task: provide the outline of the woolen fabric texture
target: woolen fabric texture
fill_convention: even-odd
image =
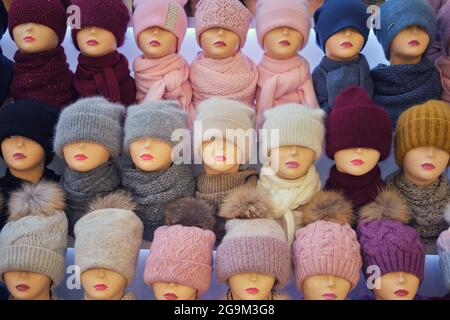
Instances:
[[[440,36],[441,41],[442,39],[442,52],[441,50],[442,55],[446,55],[449,56],[450,54],[449,50],[450,40],[450,2],[447,1],[440,9],[438,17],[438,33]]]
[[[444,277],[446,286],[450,289],[450,229],[446,230],[446,231],[442,232],[438,239],[437,244],[438,251],[440,260],[440,264]]]
[[[440,74],[443,91],[441,99],[449,104],[450,104],[450,55],[445,56],[443,55],[436,60],[436,68]],[[450,34],[448,36],[450,39]]]
[[[9,88],[12,78],[12,62],[7,58],[3,54],[1,47],[0,48],[0,104],[1,106],[9,94]],[[7,29],[8,23],[8,14],[4,5],[2,1],[0,4],[0,40]]]
[[[3,2],[1,3],[0,4],[0,40],[6,31],[8,28],[8,13]]]
[[[441,35],[442,31],[442,26],[443,22],[445,24],[449,17],[448,15],[450,11],[447,10],[450,9],[450,5],[447,0],[428,0],[434,11],[438,19],[437,22],[437,31],[432,48],[428,51],[427,58],[434,62],[438,58],[440,57],[441,53],[445,48],[442,44],[441,40],[446,38]],[[448,12],[444,15],[445,10]]]

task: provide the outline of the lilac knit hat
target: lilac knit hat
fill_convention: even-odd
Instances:
[[[441,268],[443,272],[446,286],[450,289],[450,228],[442,233],[438,239],[437,244],[438,251],[440,258],[440,262]],[[450,205],[448,205],[445,211],[444,218],[450,226]]]
[[[166,212],[166,225],[155,230],[154,240],[150,248],[150,253],[147,259],[144,274],[144,282],[150,286],[154,283],[159,282],[177,283],[198,290],[199,296],[207,291],[211,283],[213,252],[216,238],[213,232],[214,226],[214,219],[212,215],[212,208],[202,200],[190,198],[185,198],[168,205]]]
[[[233,32],[239,36],[240,40],[240,48],[243,48],[245,44],[251,20],[252,20],[252,15],[248,9],[238,0],[200,0],[198,4],[195,16],[196,33],[197,43],[201,46],[200,36],[205,31],[212,28],[223,28]]]
[[[445,55],[450,56],[449,48],[450,42],[450,2],[446,2],[444,6],[441,9],[438,16],[438,27],[440,38],[442,42],[442,51]]]
[[[375,201],[360,209],[360,221],[357,228],[357,231],[362,252],[363,262],[363,267],[366,277],[370,275],[366,273],[368,266],[378,266],[381,272],[381,276],[394,272],[404,272],[412,274],[416,276],[422,281],[424,276],[425,251],[419,235],[413,228],[407,225],[410,220],[409,210],[403,199],[391,191],[383,191]]]
[[[226,282],[231,276],[243,273],[254,272],[272,276],[276,278],[275,288],[282,288],[288,283],[290,272],[291,256],[285,233],[282,228],[273,218],[275,214],[267,195],[253,188],[243,188],[236,191],[224,200],[219,215],[230,220],[226,221],[226,234],[218,248],[216,258],[216,273],[219,281]]]
[[[362,261],[360,253],[360,248],[355,231],[351,229],[352,215],[352,204],[343,197],[339,192],[319,192],[303,210],[303,219],[302,224],[306,226],[299,229],[296,233],[296,240],[293,247],[293,253],[294,259],[296,284],[299,291],[303,291],[303,282],[309,277],[319,275],[333,275],[337,277],[345,279],[351,283],[352,289],[354,289],[358,283],[362,265]]]

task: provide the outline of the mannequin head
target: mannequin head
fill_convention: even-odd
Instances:
[[[365,43],[365,39],[363,35],[357,30],[353,28],[346,28],[336,33],[327,40],[325,44],[325,49],[326,55],[329,59],[337,61],[350,61],[356,59],[360,53]]]
[[[52,283],[51,279],[47,276],[37,273],[28,272],[24,271],[13,271],[9,272],[6,272],[3,276],[7,287],[12,296],[17,300],[50,300],[50,288]]]
[[[265,51],[268,56],[274,59],[283,60],[292,58],[297,55],[305,40],[303,35],[298,31],[289,27],[279,27],[272,30],[265,34],[263,42]]]
[[[101,57],[113,52],[117,50],[118,44],[115,35],[111,32],[103,28],[93,26],[89,26],[83,28],[77,32],[76,37],[77,43],[80,50],[84,55],[91,57]]]
[[[216,175],[223,174],[233,173],[238,172],[242,158],[242,154],[238,147],[234,144],[224,139],[214,139],[214,140],[203,142],[202,147],[202,160],[206,174]]]
[[[71,143],[64,146],[62,150],[64,158],[69,168],[75,171],[82,172],[88,172],[94,169],[99,167],[108,162],[111,156],[109,150],[103,145],[92,142],[86,141],[79,141],[77,142]]]
[[[378,150],[366,148],[351,148],[337,151],[334,156],[336,163],[336,167],[339,172],[344,173],[355,176],[361,176],[366,174],[372,170],[378,163],[380,159],[380,153]]]
[[[393,272],[384,275],[379,278],[380,283],[380,289],[373,289],[377,300],[413,300],[415,297],[419,287],[420,283],[419,278],[412,274],[404,272]]]
[[[273,171],[281,178],[291,180],[299,179],[306,175],[306,174],[315,161],[316,155],[315,151],[304,147],[297,146],[291,145],[293,146],[284,146],[270,150],[270,164]]]
[[[233,32],[223,28],[210,28],[202,33],[200,36],[200,43],[205,55],[210,58],[217,59],[224,59],[236,55],[239,50],[240,46],[240,39],[238,35]]]
[[[155,296],[157,300],[196,300],[197,294],[197,290],[189,287],[174,283],[161,282],[157,282],[152,285]]]
[[[55,31],[48,27],[44,25],[35,23],[25,23],[16,26],[13,30],[13,37],[14,41],[21,52],[30,54],[48,51],[54,49],[58,46],[59,42],[58,36]]]
[[[145,59],[157,59],[177,52],[178,40],[175,34],[160,27],[154,26],[147,29],[140,33],[138,37],[138,45],[144,55]]]
[[[270,275],[266,275],[261,273],[252,272],[254,273],[242,273],[231,276],[228,280],[228,282],[233,299],[234,300],[268,300],[276,281],[276,278]]]
[[[391,44],[390,51],[390,59],[391,65],[404,64],[416,64],[420,62],[430,43],[430,38],[427,32],[423,27],[417,25],[413,25],[404,29],[397,34],[394,38]]]
[[[170,168],[172,164],[172,146],[166,142],[159,139],[151,138],[144,138],[133,141],[130,145],[130,149],[129,151],[133,162],[138,169],[145,172],[164,171]]]
[[[122,275],[114,271],[106,269],[98,268],[94,268],[86,271],[81,274],[81,283],[85,292],[85,296],[87,300],[120,300],[123,296],[126,288],[127,282],[126,278]]]
[[[304,280],[303,285],[303,292],[305,300],[345,300],[352,287],[350,282],[348,280],[332,275],[317,275],[315,276],[311,276]]]

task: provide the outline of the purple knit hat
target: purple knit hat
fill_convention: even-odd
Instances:
[[[437,243],[437,247],[440,259],[440,263],[444,276],[446,286],[450,289],[450,227],[449,229],[441,233],[438,239]],[[450,206],[449,204],[445,210],[444,217],[448,224],[450,225]]]
[[[450,56],[449,48],[450,42],[450,2],[446,2],[444,6],[441,9],[439,13],[438,20],[438,27],[440,38],[442,42],[442,50],[445,55]]]

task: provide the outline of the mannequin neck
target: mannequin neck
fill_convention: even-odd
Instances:
[[[239,297],[233,295],[233,293],[231,289],[230,289],[227,296],[228,300],[242,300],[240,299],[239,298]],[[270,291],[267,297],[263,299],[261,299],[261,301],[272,300],[273,300],[273,293],[274,292]]]
[[[10,173],[15,177],[21,180],[27,181],[32,183],[35,184],[39,182],[44,174],[45,170],[45,166],[44,162],[42,162],[31,168],[27,170],[18,170],[11,168],[9,168]]]
[[[238,164],[226,171],[217,171],[208,167],[209,166],[204,166],[204,168],[205,174],[210,175],[218,175],[233,174],[239,172],[240,165]]]
[[[394,54],[391,55],[390,64],[393,65],[399,65],[404,64],[408,65],[419,64],[422,59],[422,56],[416,57],[405,57]]]

